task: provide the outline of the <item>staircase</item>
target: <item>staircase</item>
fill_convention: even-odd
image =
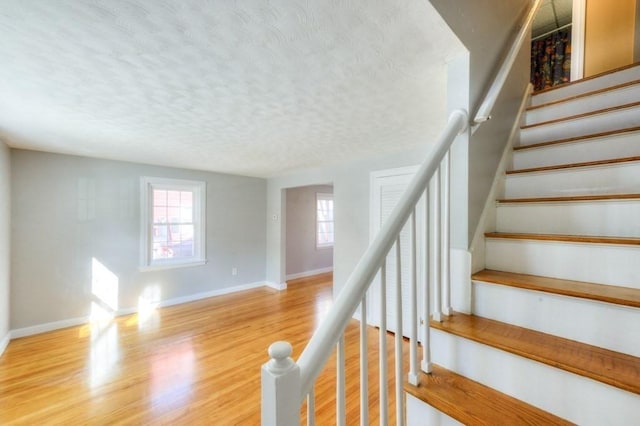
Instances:
[[[472,275],[472,315],[455,313],[439,322],[431,321],[434,372],[430,375],[421,374],[419,387],[406,385],[408,424],[457,424],[547,424],[616,425],[640,424],[640,64],[533,95],[521,128],[519,145],[514,147],[511,168],[504,174],[502,195],[496,205],[496,230],[485,235],[486,269]]]

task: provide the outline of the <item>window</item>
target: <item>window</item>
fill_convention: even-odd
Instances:
[[[333,247],[334,243],[334,227],[333,204],[333,194],[317,193],[316,196],[316,246],[318,248]]]
[[[205,264],[205,182],[146,177],[142,177],[142,222],[141,226],[142,232],[141,269],[146,270]]]

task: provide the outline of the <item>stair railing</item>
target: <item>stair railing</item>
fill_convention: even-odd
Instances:
[[[336,425],[346,425],[345,328],[359,307],[360,311],[360,425],[369,425],[367,292],[375,277],[379,276],[380,321],[379,328],[379,376],[378,391],[380,424],[386,425],[389,418],[387,324],[387,256],[395,244],[395,320],[396,326],[394,342],[395,376],[395,416],[397,425],[404,425],[403,368],[402,291],[400,234],[406,223],[410,223],[410,301],[409,360],[408,383],[418,385],[418,323],[422,324],[421,343],[423,348],[420,369],[427,373],[431,372],[429,318],[439,321],[442,314],[450,314],[451,299],[449,256],[450,221],[450,159],[449,150],[456,137],[467,129],[469,120],[466,110],[455,110],[450,114],[446,127],[435,142],[436,149],[418,170],[402,196],[337,296],[325,319],[312,337],[296,362],[291,359],[292,347],[288,342],[275,342],[268,349],[270,360],[262,366],[262,396],[261,417],[263,426],[291,426],[300,424],[300,409],[306,397],[307,403],[307,425],[315,425],[314,383],[335,348],[337,361],[336,378]],[[541,0],[535,1],[475,117],[476,128],[491,117],[491,111],[530,28]],[[420,321],[418,317],[417,265],[416,244],[417,237],[416,206],[423,195],[427,203],[425,223],[425,262],[429,276],[423,286],[424,319]]]
[[[411,290],[411,313],[409,381],[417,386],[418,368],[417,346],[418,338],[416,260],[416,220],[415,207],[425,192],[431,179],[435,179],[434,187],[439,189],[441,176],[448,182],[449,158],[448,152],[455,138],[467,129],[468,119],[467,111],[455,110],[450,114],[448,123],[436,142],[436,150],[421,166],[389,217],[385,222],[338,295],[323,322],[314,334],[296,363],[291,359],[292,347],[286,342],[276,342],[269,347],[270,361],[262,367],[262,425],[299,425],[300,404],[307,398],[308,424],[313,425],[313,383],[337,345],[337,425],[345,425],[345,414],[344,329],[360,305],[361,313],[360,332],[361,380],[361,409],[365,411],[368,407],[367,354],[366,293],[375,277],[380,271],[381,310],[380,315],[380,418],[386,418],[388,406],[387,383],[386,313],[386,258],[395,243],[396,257],[396,283],[401,283],[400,246],[400,234],[406,222],[411,218],[411,257],[412,261]],[[397,329],[395,335],[396,416],[398,425],[403,424],[404,417],[402,371],[403,366],[402,299],[402,285],[396,285],[395,309]],[[448,252],[448,239],[436,237],[437,253]],[[437,235],[449,234],[448,216],[444,216],[438,227]],[[430,371],[429,351],[423,350],[422,370]],[[434,268],[448,271],[448,256],[443,256],[434,261],[434,266],[442,262],[443,268]],[[436,189],[433,199],[438,201],[441,197],[448,205],[448,190],[439,195]],[[442,294],[442,280],[434,288],[434,300],[441,300],[436,294]],[[434,316],[442,310],[441,303],[435,303]],[[423,346],[427,347],[428,331],[423,333]],[[361,421],[366,420],[366,412],[361,414]],[[424,321],[424,327],[428,329],[428,321]],[[449,187],[445,181],[443,187]],[[443,241],[447,244],[445,251]]]

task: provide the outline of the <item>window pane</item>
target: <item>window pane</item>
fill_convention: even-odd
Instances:
[[[167,191],[167,205],[172,206],[179,206],[180,204],[180,191],[175,191],[169,190],[171,191]]]
[[[334,203],[332,194],[322,194],[318,193],[317,196],[316,210],[317,232],[316,239],[318,247],[333,245],[333,235],[334,231],[333,226],[334,220],[333,209]]]
[[[189,191],[182,191],[181,194],[181,198],[180,202],[181,206],[192,206],[193,204],[193,192]]]
[[[169,207],[167,208],[168,216],[168,222],[171,223],[179,223],[180,221],[180,208],[178,207]]]
[[[153,205],[156,206],[166,206],[167,204],[167,191],[165,190],[158,190],[154,189],[153,192]]]
[[[167,208],[163,206],[154,206],[153,209],[153,223],[155,224],[162,223],[166,223],[167,221]]]
[[[194,222],[193,217],[193,209],[190,207],[186,207],[182,206],[180,210],[180,222],[183,223],[190,223]]]
[[[180,225],[179,227],[180,241],[192,241],[194,238],[194,225],[188,224],[190,225]]]
[[[154,225],[153,228],[153,241],[156,242],[167,242],[168,238],[167,226],[165,225]]]

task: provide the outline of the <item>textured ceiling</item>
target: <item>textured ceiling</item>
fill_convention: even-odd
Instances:
[[[425,144],[435,137],[445,124],[445,63],[464,49],[427,0],[285,0],[265,1],[191,0],[0,0],[0,138],[13,147],[264,177]]]
[[[532,28],[532,36],[536,37],[568,24],[572,22],[572,8],[573,0],[543,0],[543,1],[534,20]]]

